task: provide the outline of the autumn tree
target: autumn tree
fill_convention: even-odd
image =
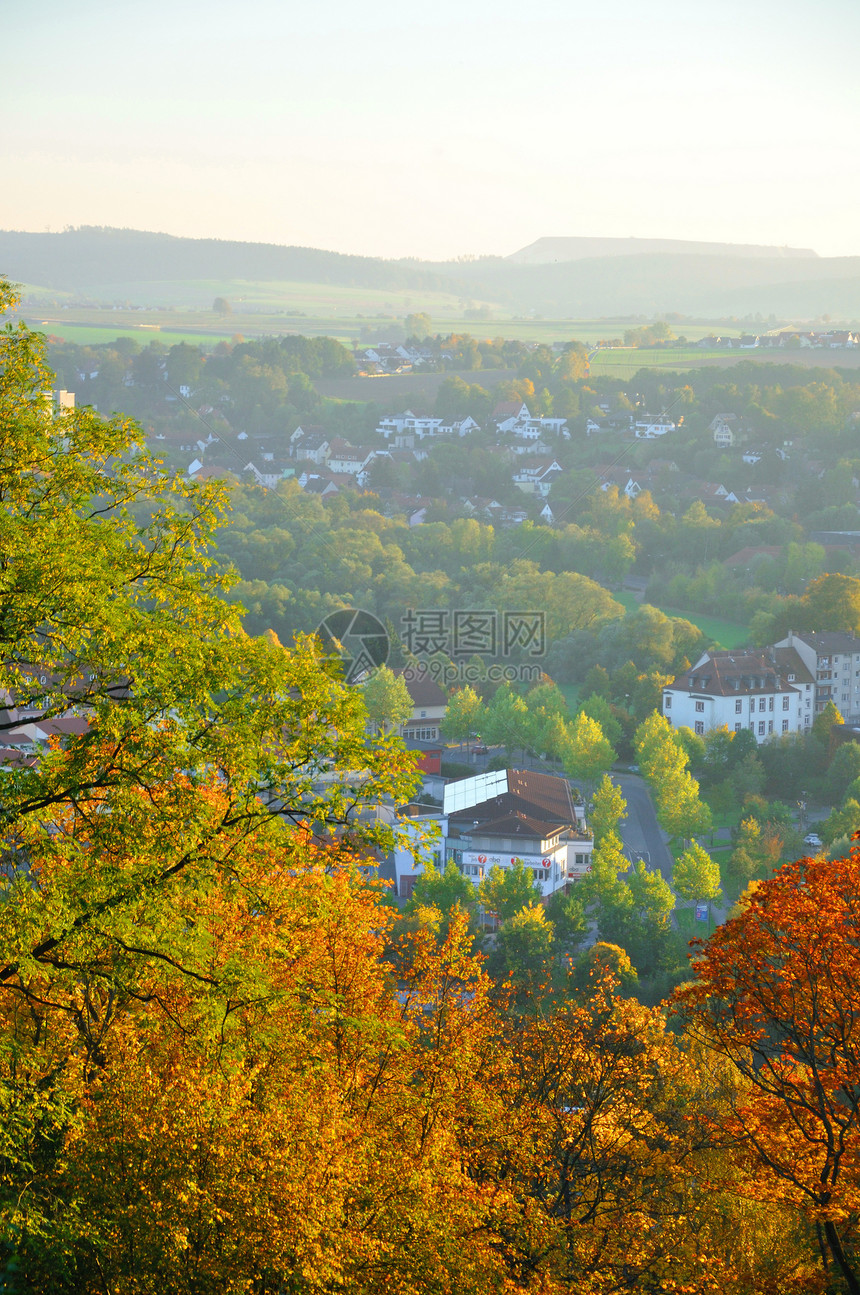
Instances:
[[[727,1060],[744,1081],[730,1116],[721,1123],[742,1154],[753,1159],[759,1170],[747,1189],[758,1199],[799,1211],[815,1230],[820,1249],[823,1281],[830,1290],[836,1273],[845,1291],[860,1292],[860,1264],[857,1259],[856,1234],[860,1219],[860,1085],[857,995],[860,982],[860,859],[856,851],[832,862],[819,857],[784,865],[774,877],[760,883],[743,909],[699,948],[693,967],[695,982],[678,992],[678,1004],[688,1028],[711,1051]]]

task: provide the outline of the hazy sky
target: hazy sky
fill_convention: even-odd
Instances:
[[[39,230],[95,224],[291,244],[394,257],[508,253],[544,235],[636,235],[809,246],[826,255],[860,254],[860,95],[856,70],[860,45],[860,2],[836,0],[815,7],[803,0],[614,0],[612,4],[549,0],[513,4],[474,0],[358,4],[353,0],[76,0],[0,0],[4,50],[2,101],[5,140],[0,228]]]

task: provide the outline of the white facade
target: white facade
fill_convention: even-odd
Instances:
[[[381,419],[375,431],[387,438],[393,435],[411,434],[417,436],[419,440],[426,437],[432,438],[442,434],[443,418],[427,417],[418,417],[410,410],[406,410],[403,414],[387,416]]]
[[[663,417],[651,418],[647,416],[636,421],[634,425],[634,431],[636,439],[654,439],[676,429],[676,424],[672,421]]]
[[[793,662],[788,654],[774,660],[766,653],[726,651],[707,654],[663,691],[662,714],[675,727],[688,727],[700,735],[725,726],[730,732],[751,731],[759,744],[772,737],[805,731],[812,724],[814,685],[801,660]]]
[[[789,632],[788,636],[777,644],[776,648],[794,648],[814,678],[814,712],[820,713],[831,699],[846,721],[860,722],[860,638],[848,632],[805,633]]]
[[[570,802],[567,782],[544,774],[526,774],[505,770],[475,776],[446,786],[443,810],[408,821],[408,844],[393,852],[397,895],[408,898],[429,857],[441,869],[451,861],[477,888],[495,866],[506,870],[521,861],[531,872],[544,900],[590,871],[593,839]],[[561,782],[570,822],[559,822],[552,812],[545,815],[525,811],[496,818],[496,807],[518,780],[521,794],[526,777],[533,787],[539,778],[545,785]],[[472,814],[485,821],[472,823]],[[527,785],[523,795],[530,795]]]
[[[517,436],[526,441],[539,441],[543,432],[549,432],[557,435],[564,435],[567,431],[566,418],[536,417],[532,416],[524,403],[517,414],[511,416],[497,423],[498,432],[512,432]]]

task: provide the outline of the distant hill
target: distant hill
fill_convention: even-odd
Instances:
[[[282,281],[341,284],[375,288],[458,291],[458,285],[432,267],[306,248],[212,239],[195,239],[141,231],[86,226],[57,233],[0,231],[0,271],[16,281],[74,293],[85,293],[93,286],[150,282],[211,280]]]
[[[716,319],[758,313],[792,319],[811,319],[826,314],[848,320],[860,319],[860,257],[831,258],[809,257],[788,258],[664,253],[592,258],[552,264],[514,264],[508,261],[478,262],[460,266],[461,273],[473,283],[473,293],[489,300],[506,300],[517,313],[536,312],[550,318],[588,318],[676,312],[698,318]]]
[[[492,303],[494,317],[501,313],[559,319],[612,318],[677,313],[704,320],[760,314],[799,322],[829,314],[835,321],[860,322],[860,257],[826,258],[806,250],[658,240],[616,239],[543,239],[510,257],[436,263],[353,256],[307,248],[180,237],[140,231],[85,227],[55,234],[0,231],[0,271],[15,281],[108,303],[118,296],[140,305],[157,290],[159,300],[189,305],[213,300],[213,284],[221,281],[274,286],[263,295],[274,304],[284,283],[409,293],[410,301],[397,309],[433,309],[431,294],[448,294],[455,316],[458,301]]]
[[[648,254],[698,255],[752,258],[817,258],[817,253],[810,249],[648,238],[570,237],[549,238],[545,237],[508,256],[506,260],[515,264],[546,264],[616,256],[640,256]]]

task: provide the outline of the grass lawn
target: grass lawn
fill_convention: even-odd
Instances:
[[[738,647],[748,642],[749,636],[748,628],[740,624],[716,617],[658,604],[658,608],[668,616],[686,619],[699,628],[705,635],[719,646],[726,648]],[[635,612],[642,604],[638,602],[635,594],[631,591],[613,592],[612,597],[624,606],[629,613]]]
[[[575,714],[579,704],[580,684],[559,684],[558,686],[564,697],[571,715]]]

